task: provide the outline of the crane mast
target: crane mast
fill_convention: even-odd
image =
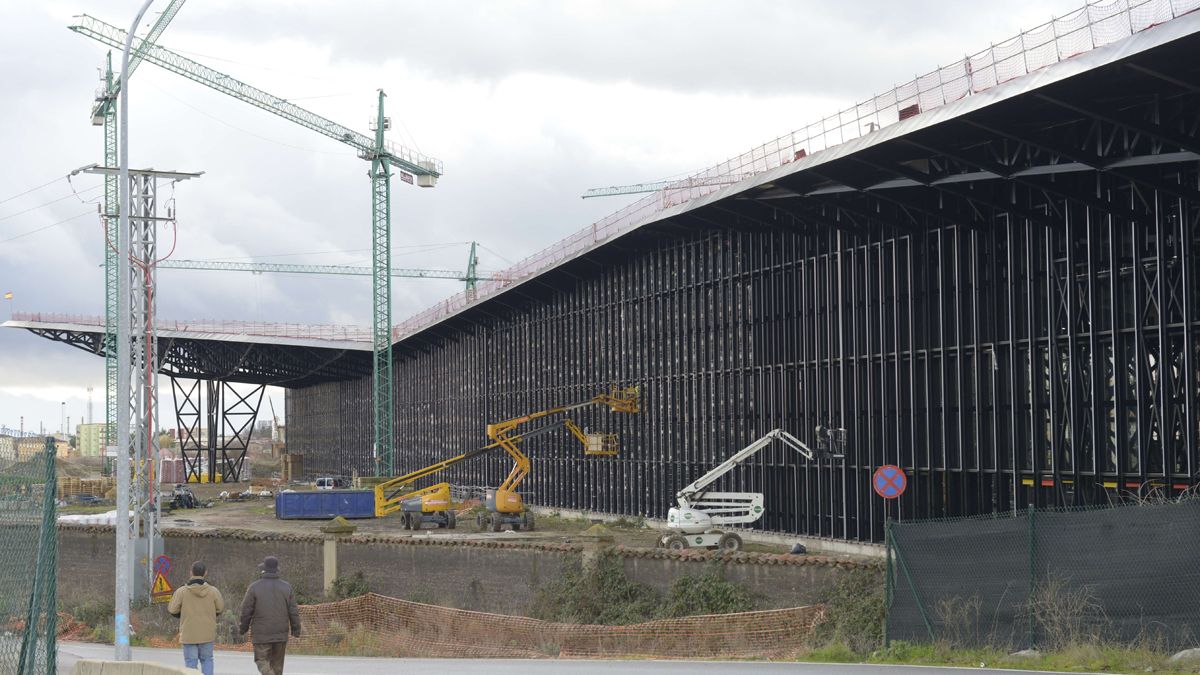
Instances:
[[[372,209],[372,257],[373,426],[375,435],[374,454],[378,473],[394,474],[395,466],[392,424],[391,322],[390,229],[391,219],[390,200],[392,169],[398,169],[403,182],[423,187],[434,187],[442,171],[442,162],[385,140],[384,133],[391,123],[384,113],[384,92],[380,90],[372,137],[345,127],[283,99],[145,40],[134,39],[134,48],[141,59],[355,148],[359,157],[370,162]],[[125,30],[84,14],[71,30],[112,47],[123,47],[126,34]]]

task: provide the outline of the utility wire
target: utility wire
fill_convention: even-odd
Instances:
[[[89,192],[95,190],[100,189],[103,185],[98,185],[88,188],[81,191],[72,193],[37,206],[3,216],[0,216],[0,221],[6,220],[13,217],[27,213],[61,201],[76,197],[81,193]]]
[[[0,200],[0,204],[3,204],[46,187],[66,178],[61,176],[48,182],[7,198]]]
[[[94,211],[90,210],[74,216],[13,236],[6,239],[0,240],[0,244],[4,244],[51,228],[60,225],[76,220],[85,216],[95,215]]]

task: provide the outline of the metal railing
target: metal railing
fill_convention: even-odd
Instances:
[[[320,339],[370,343],[372,339],[370,327],[340,325],[235,321],[233,320],[174,320],[156,319],[156,328],[160,331],[171,331],[271,337]],[[12,314],[12,320],[40,323],[57,323],[101,327],[105,326],[104,316],[35,312],[17,312]]]
[[[393,340],[411,335],[474,303],[640,225],[660,211],[721,189],[725,184],[711,179],[723,176],[760,173],[860,137],[913,116],[981,92],[1063,60],[1112,43],[1200,8],[1200,0],[1097,0],[1080,9],[921,76],[880,95],[685,178],[631,204],[559,242],[524,259],[502,273],[503,279],[479,284],[474,294],[459,293],[413,316],[393,328]]]

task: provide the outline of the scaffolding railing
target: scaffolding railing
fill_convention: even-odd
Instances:
[[[327,324],[252,322],[229,320],[172,320],[156,319],[156,328],[160,331],[169,331],[269,337],[334,340],[341,341],[372,342],[370,327]],[[11,320],[37,323],[64,324],[105,327],[104,316],[37,312],[14,312]]]
[[[632,229],[661,211],[724,188],[726,184],[713,179],[724,176],[760,173],[812,155],[925,112],[962,99],[1072,57],[1112,43],[1200,8],[1200,0],[1099,0],[1084,7],[921,76],[880,95],[678,181],[627,206],[505,270],[500,280],[481,282],[473,293],[459,293],[401,322],[393,329],[393,340],[405,338],[521,280],[526,279]]]

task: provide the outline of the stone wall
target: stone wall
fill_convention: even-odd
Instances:
[[[339,543],[339,575],[363,572],[373,593],[430,604],[508,614],[525,615],[538,587],[559,575],[564,565],[579,563],[583,547],[578,544],[530,544],[494,541],[456,542],[408,538],[354,537]],[[210,581],[222,590],[230,604],[238,603],[247,585],[257,576],[256,566],[266,554],[279,557],[282,576],[291,582],[302,600],[316,601],[323,591],[322,537],[316,536],[287,536],[240,531],[193,531],[180,529],[164,531],[164,548],[176,565],[169,578],[173,586],[185,582],[191,561],[202,560],[208,565]],[[725,578],[744,585],[758,597],[761,609],[803,606],[817,601],[842,570],[858,568],[878,568],[877,564],[841,561],[815,556],[796,556],[740,553],[723,559]],[[85,600],[113,597],[113,528],[61,526],[59,530],[59,595],[62,606],[69,608]],[[622,558],[629,577],[664,592],[679,575],[702,575],[718,556],[711,552],[691,551],[682,554],[663,550],[614,548],[613,552]]]

